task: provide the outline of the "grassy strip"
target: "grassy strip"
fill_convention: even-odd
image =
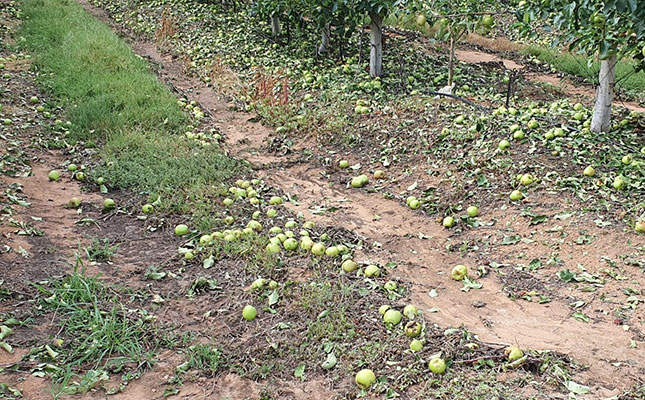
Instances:
[[[587,58],[582,56],[559,52],[555,50],[535,45],[530,45],[525,48],[523,53],[536,57],[540,60],[550,64],[560,71],[590,80],[594,83],[598,83],[598,72],[600,67],[599,62],[595,61],[589,69],[587,63]],[[628,61],[624,60],[617,64],[616,79],[620,87],[636,92],[645,92],[645,72],[634,73],[634,65]]]
[[[55,97],[62,99],[72,125],[69,139],[101,143],[104,164],[95,171],[95,176],[104,176],[110,186],[138,188],[154,198],[160,196],[165,209],[183,212],[205,210],[206,202],[201,200],[214,191],[219,193],[221,183],[240,171],[239,163],[227,157],[214,145],[204,146],[185,137],[183,133],[191,129],[188,125],[191,121],[177,103],[177,99],[157,80],[145,61],[140,58],[105,25],[85,12],[77,2],[65,0],[25,0],[23,4],[24,21],[21,32],[26,47],[34,56],[35,67],[40,71],[40,81]]]

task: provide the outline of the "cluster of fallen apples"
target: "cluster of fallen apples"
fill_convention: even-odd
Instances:
[[[320,241],[314,241],[307,230],[315,227],[312,221],[303,221],[297,240],[295,231],[300,223],[293,219],[289,219],[281,226],[274,226],[268,230],[270,234],[266,248],[267,253],[276,254],[284,252],[288,254],[297,252],[309,254],[313,257],[342,258],[340,268],[346,273],[358,273],[369,278],[381,277],[382,271],[378,265],[369,264],[362,268],[351,256],[351,249],[344,244],[326,245],[331,239],[326,233],[320,234]],[[389,305],[382,305],[378,311],[386,328],[392,330],[401,325],[405,317],[407,321],[403,327],[403,332],[410,340],[410,350],[415,353],[422,351],[424,343],[421,339],[423,332],[423,325],[420,321],[420,313],[416,306],[408,304],[401,311]],[[244,228],[218,231],[200,236],[198,245],[195,250],[184,251],[184,257],[189,260],[194,258],[201,246],[207,246],[217,240],[232,242],[249,235],[254,235],[265,230],[258,220],[262,211],[256,210]],[[257,179],[252,181],[238,180],[234,186],[228,189],[232,196],[224,198],[222,204],[228,207],[239,201],[246,201],[255,206],[265,202],[260,195],[260,189],[254,189],[263,182]],[[355,379],[358,386],[363,389],[370,387],[376,380],[376,376],[371,369],[363,369],[357,373]],[[442,374],[446,371],[447,365],[440,353],[430,357],[428,367],[432,373]],[[276,281],[257,278],[250,286],[250,290],[255,291],[265,288],[275,289],[279,286]],[[267,217],[274,218],[277,214],[276,208],[282,204],[283,200],[280,196],[271,196],[268,202],[269,206],[265,211]],[[257,308],[248,303],[242,310],[242,318],[247,321],[254,321],[258,315]],[[468,277],[468,268],[463,265],[456,265],[452,271],[452,279],[460,281]],[[508,361],[514,361],[523,357],[523,351],[516,346],[512,346],[507,349]],[[191,232],[187,224],[176,225],[174,232],[179,236],[187,235]],[[397,284],[393,281],[387,281],[383,287],[387,290],[397,290]],[[233,217],[225,217],[226,224],[232,225],[235,221]],[[477,214],[476,209],[468,212],[473,215]]]
[[[523,112],[514,108],[507,108],[503,106],[494,111],[493,116],[508,116],[512,122],[508,130],[512,136],[511,140],[520,141],[524,139],[526,135],[520,124],[524,124],[527,131],[536,131],[541,127],[537,119],[547,114],[548,109],[531,107]],[[529,173],[517,174],[513,187],[518,187],[509,194],[510,200],[514,202],[519,201],[525,198],[525,189],[539,180],[538,178]],[[578,125],[582,134],[590,134],[589,128],[591,123],[588,110],[581,104],[577,103],[572,106],[572,120]],[[547,141],[566,136],[569,132],[565,125],[547,130],[544,134],[544,139]],[[369,184],[369,177],[364,174],[351,178],[350,185],[354,188],[361,188]],[[627,186],[628,180],[622,175],[613,176],[612,187],[616,190],[623,190]],[[465,128],[470,121],[463,115],[458,115],[453,121],[454,127],[458,129]],[[409,196],[406,201],[407,206],[414,210],[419,209],[423,204],[416,196]],[[489,117],[483,116],[478,118],[474,124],[467,129],[471,132],[475,132],[479,129],[479,125],[487,122]],[[497,145],[498,151],[503,152],[509,151],[512,142],[504,138]],[[625,166],[634,165],[639,165],[632,155],[623,155],[621,161]],[[634,230],[638,233],[645,233],[645,219],[636,220]],[[593,166],[589,165],[581,173],[586,177],[596,177],[597,171]],[[454,216],[446,216],[442,222],[444,227],[449,228],[453,227],[456,223]],[[479,216],[479,209],[475,206],[469,206],[466,211],[469,217],[473,218]],[[616,127],[628,124],[630,120],[639,118],[639,113],[631,113],[628,119],[621,120]],[[374,173],[374,179],[385,179],[385,172],[377,169]],[[338,165],[342,170],[350,167],[348,160],[340,160]],[[558,110],[567,105],[556,102],[551,104],[551,110]],[[445,137],[452,133],[451,128],[443,127],[440,136]],[[645,146],[639,151],[645,156]]]

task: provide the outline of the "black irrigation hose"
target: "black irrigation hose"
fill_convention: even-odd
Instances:
[[[481,105],[475,103],[465,98],[452,94],[433,91],[424,91],[423,93],[427,95],[433,95],[447,97],[464,102],[466,104],[485,112],[490,113],[491,111],[490,109]]]

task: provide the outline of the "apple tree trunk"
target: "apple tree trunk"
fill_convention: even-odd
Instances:
[[[613,102],[615,81],[617,58],[615,54],[606,59],[601,61],[601,66],[599,76],[599,86],[597,90],[596,99],[591,123],[590,130],[594,132],[609,132],[611,125],[611,107]]]
[[[329,24],[326,24],[321,30],[321,42],[318,50],[318,54],[322,54],[326,53],[329,49],[330,45],[330,39],[331,33]]]
[[[383,75],[382,60],[382,27],[383,17],[375,13],[370,13],[370,40],[371,44],[370,57],[370,73],[371,77],[379,77]]]
[[[271,21],[272,33],[275,38],[281,34],[281,28],[280,19],[278,14],[272,14],[271,17]]]
[[[450,34],[450,50],[449,61],[448,82],[448,86],[452,87],[454,78],[454,71],[455,49],[455,39],[452,32]]]

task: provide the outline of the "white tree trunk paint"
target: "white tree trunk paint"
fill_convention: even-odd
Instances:
[[[615,81],[617,58],[615,54],[607,59],[601,61],[601,66],[599,76],[599,86],[597,90],[596,98],[590,130],[594,132],[609,132],[611,125],[611,107],[613,102]]]
[[[371,43],[370,58],[370,73],[371,77],[377,77],[382,76],[383,72],[382,65],[382,17],[374,13],[370,13],[371,22],[370,23],[370,39]]]
[[[278,36],[281,34],[281,30],[280,19],[278,15],[279,14],[273,14],[271,17],[271,22],[272,32],[273,36]]]
[[[331,33],[329,24],[328,24],[323,28],[321,30],[321,42],[318,51],[319,55],[320,54],[326,53],[329,49],[330,45],[330,39]]]

